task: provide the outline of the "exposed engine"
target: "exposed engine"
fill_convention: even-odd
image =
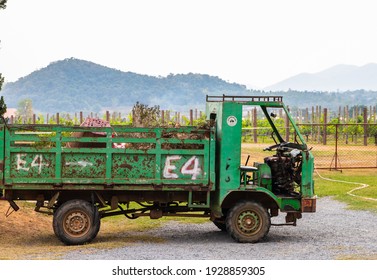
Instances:
[[[273,193],[278,194],[287,194],[294,195],[295,183],[299,185],[301,184],[302,157],[302,155],[298,149],[288,150],[286,148],[280,149],[278,148],[276,151],[276,155],[264,158],[264,162],[271,168],[272,182],[272,189]]]

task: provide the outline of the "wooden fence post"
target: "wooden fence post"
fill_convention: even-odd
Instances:
[[[286,142],[289,142],[290,135],[289,120],[288,114],[286,114],[285,117],[285,130],[286,138]],[[288,106],[287,107],[287,111],[289,112],[290,110]]]
[[[363,111],[364,123],[364,146],[367,146],[368,142],[368,110],[366,106]]]
[[[328,109],[326,108],[324,108],[324,112],[323,125],[323,145],[326,145],[327,143],[327,121]]]
[[[161,110],[161,124],[164,125],[165,121],[165,111],[163,110]]]
[[[321,139],[320,135],[321,127],[320,123],[321,115],[321,108],[320,106],[316,106],[316,121],[318,125],[317,130],[317,142],[319,143],[321,142],[320,137]]]
[[[253,111],[253,133],[254,143],[257,143],[258,142],[257,135],[257,108],[253,108],[252,113]]]
[[[167,110],[166,113],[166,122],[169,123],[170,121],[170,110]]]

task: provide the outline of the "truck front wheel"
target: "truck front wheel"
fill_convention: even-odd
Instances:
[[[226,220],[226,227],[227,231],[235,241],[243,243],[254,243],[259,241],[265,237],[268,233],[271,224],[270,217],[267,211],[263,206],[258,203],[250,201],[244,201],[238,203],[234,205],[228,213]]]
[[[98,233],[100,226],[100,219],[97,207],[84,200],[75,199],[77,200],[70,200],[62,204],[56,211],[53,218],[53,228],[56,235],[61,241],[67,245],[79,245],[87,243],[94,239]]]

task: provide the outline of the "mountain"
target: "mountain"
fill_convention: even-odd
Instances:
[[[149,105],[161,105],[161,109],[173,109],[177,110],[181,107],[191,106],[204,109],[205,98],[206,94],[245,94],[247,87],[233,83],[229,83],[217,77],[193,73],[172,75],[165,77],[155,77],[128,72],[124,72],[87,61],[72,58],[55,62],[20,79],[15,82],[5,84],[1,93],[4,97],[8,107],[16,107],[20,100],[28,98],[32,99],[34,109],[39,112],[100,112],[108,109],[112,111],[129,110],[137,101]]]
[[[377,101],[377,91],[358,90],[343,92],[325,92],[317,90],[312,91],[308,90],[309,86],[316,85],[310,78],[312,74],[304,74],[291,78],[301,80],[301,90],[293,90],[291,85],[286,87],[291,90],[279,91],[265,91],[248,89],[243,85],[227,82],[217,77],[204,74],[171,74],[166,77],[156,77],[129,72],[124,72],[87,61],[74,58],[70,58],[54,62],[44,68],[38,70],[14,82],[5,84],[0,94],[3,95],[8,108],[18,108],[18,102],[27,98],[33,100],[33,107],[36,113],[75,113],[81,111],[85,113],[102,113],[106,110],[129,113],[133,105],[137,102],[151,106],[158,105],[163,109],[185,112],[194,108],[205,110],[205,95],[251,95],[264,96],[268,95],[283,96],[285,104],[291,107],[305,108],[317,105],[337,110],[339,106],[354,105],[376,106]],[[358,67],[352,66],[337,66],[317,74],[323,79],[327,77],[328,82],[334,80],[342,74],[345,83],[358,80],[354,76]],[[376,64],[371,64],[363,67],[363,75],[359,74],[358,79],[376,77]],[[365,82],[365,88],[371,83]],[[342,80],[337,78],[340,84]],[[318,86],[323,83],[317,82]]]
[[[367,90],[377,90],[377,63],[371,63],[360,67],[349,65],[338,65],[317,73],[302,73],[265,88],[265,90],[272,91],[285,91],[291,89],[301,91],[317,91],[342,92],[362,89]]]

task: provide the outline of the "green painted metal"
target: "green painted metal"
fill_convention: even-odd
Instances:
[[[1,128],[2,145],[4,145],[5,153],[1,158],[5,158],[4,171],[4,186],[13,189],[38,189],[40,185],[53,187],[57,185],[73,184],[80,185],[80,189],[86,189],[85,185],[93,184],[106,186],[113,185],[122,185],[124,189],[131,188],[135,185],[156,186],[174,185],[179,186],[195,185],[206,186],[213,185],[211,176],[215,175],[213,163],[210,156],[211,146],[215,144],[215,137],[208,137],[215,132],[211,130],[201,130],[193,127],[175,128],[138,128],[124,127],[102,128],[90,128],[41,125],[23,126],[15,125]],[[72,134],[82,132],[93,133],[92,137],[73,137]],[[70,143],[74,143],[86,147],[71,147]],[[123,143],[124,148],[116,148],[115,144]],[[93,144],[99,144],[103,147],[89,147]],[[194,139],[188,138],[195,135]]]
[[[59,190],[85,190],[115,191],[119,193],[123,191],[174,191],[187,193],[187,207],[208,209],[215,218],[221,218],[225,201],[235,193],[241,197],[263,197],[275,203],[274,207],[286,212],[301,211],[301,198],[314,198],[314,184],[313,179],[314,159],[280,97],[236,97],[220,96],[207,98],[206,115],[213,125],[207,129],[199,129],[195,127],[167,128],[163,127],[151,128],[137,128],[120,126],[108,127],[70,127],[55,125],[0,125],[0,174],[3,179],[0,188],[6,190],[38,191]],[[259,106],[265,114],[279,143],[285,142],[281,134],[268,113],[269,108],[285,110],[297,136],[302,157],[302,177],[299,196],[284,196],[273,193],[271,169],[266,163],[254,163],[256,169],[250,173],[252,185],[241,180],[241,158],[242,112],[244,106]],[[204,193],[199,202],[195,195],[196,191]]]
[[[282,211],[301,211],[301,197],[314,198],[314,184],[313,179],[314,159],[298,129],[283,102],[281,97],[233,96],[215,96],[211,97],[207,97],[207,105],[206,110],[208,119],[212,118],[216,118],[216,136],[218,140],[216,144],[216,160],[217,184],[216,191],[211,202],[212,212],[217,215],[221,215],[223,202],[234,192],[238,192],[240,189],[246,192],[262,193],[274,200],[278,208]],[[269,115],[268,108],[281,109],[285,111],[299,141],[298,146],[302,149],[301,153],[303,157],[302,172],[302,181],[300,185],[300,196],[296,197],[277,196],[272,191],[271,169],[266,163],[254,163],[258,170],[252,172],[252,186],[239,185],[240,172],[241,146],[241,136],[242,111],[244,106],[257,106],[261,108],[270,124],[279,143],[284,143],[283,137]]]

